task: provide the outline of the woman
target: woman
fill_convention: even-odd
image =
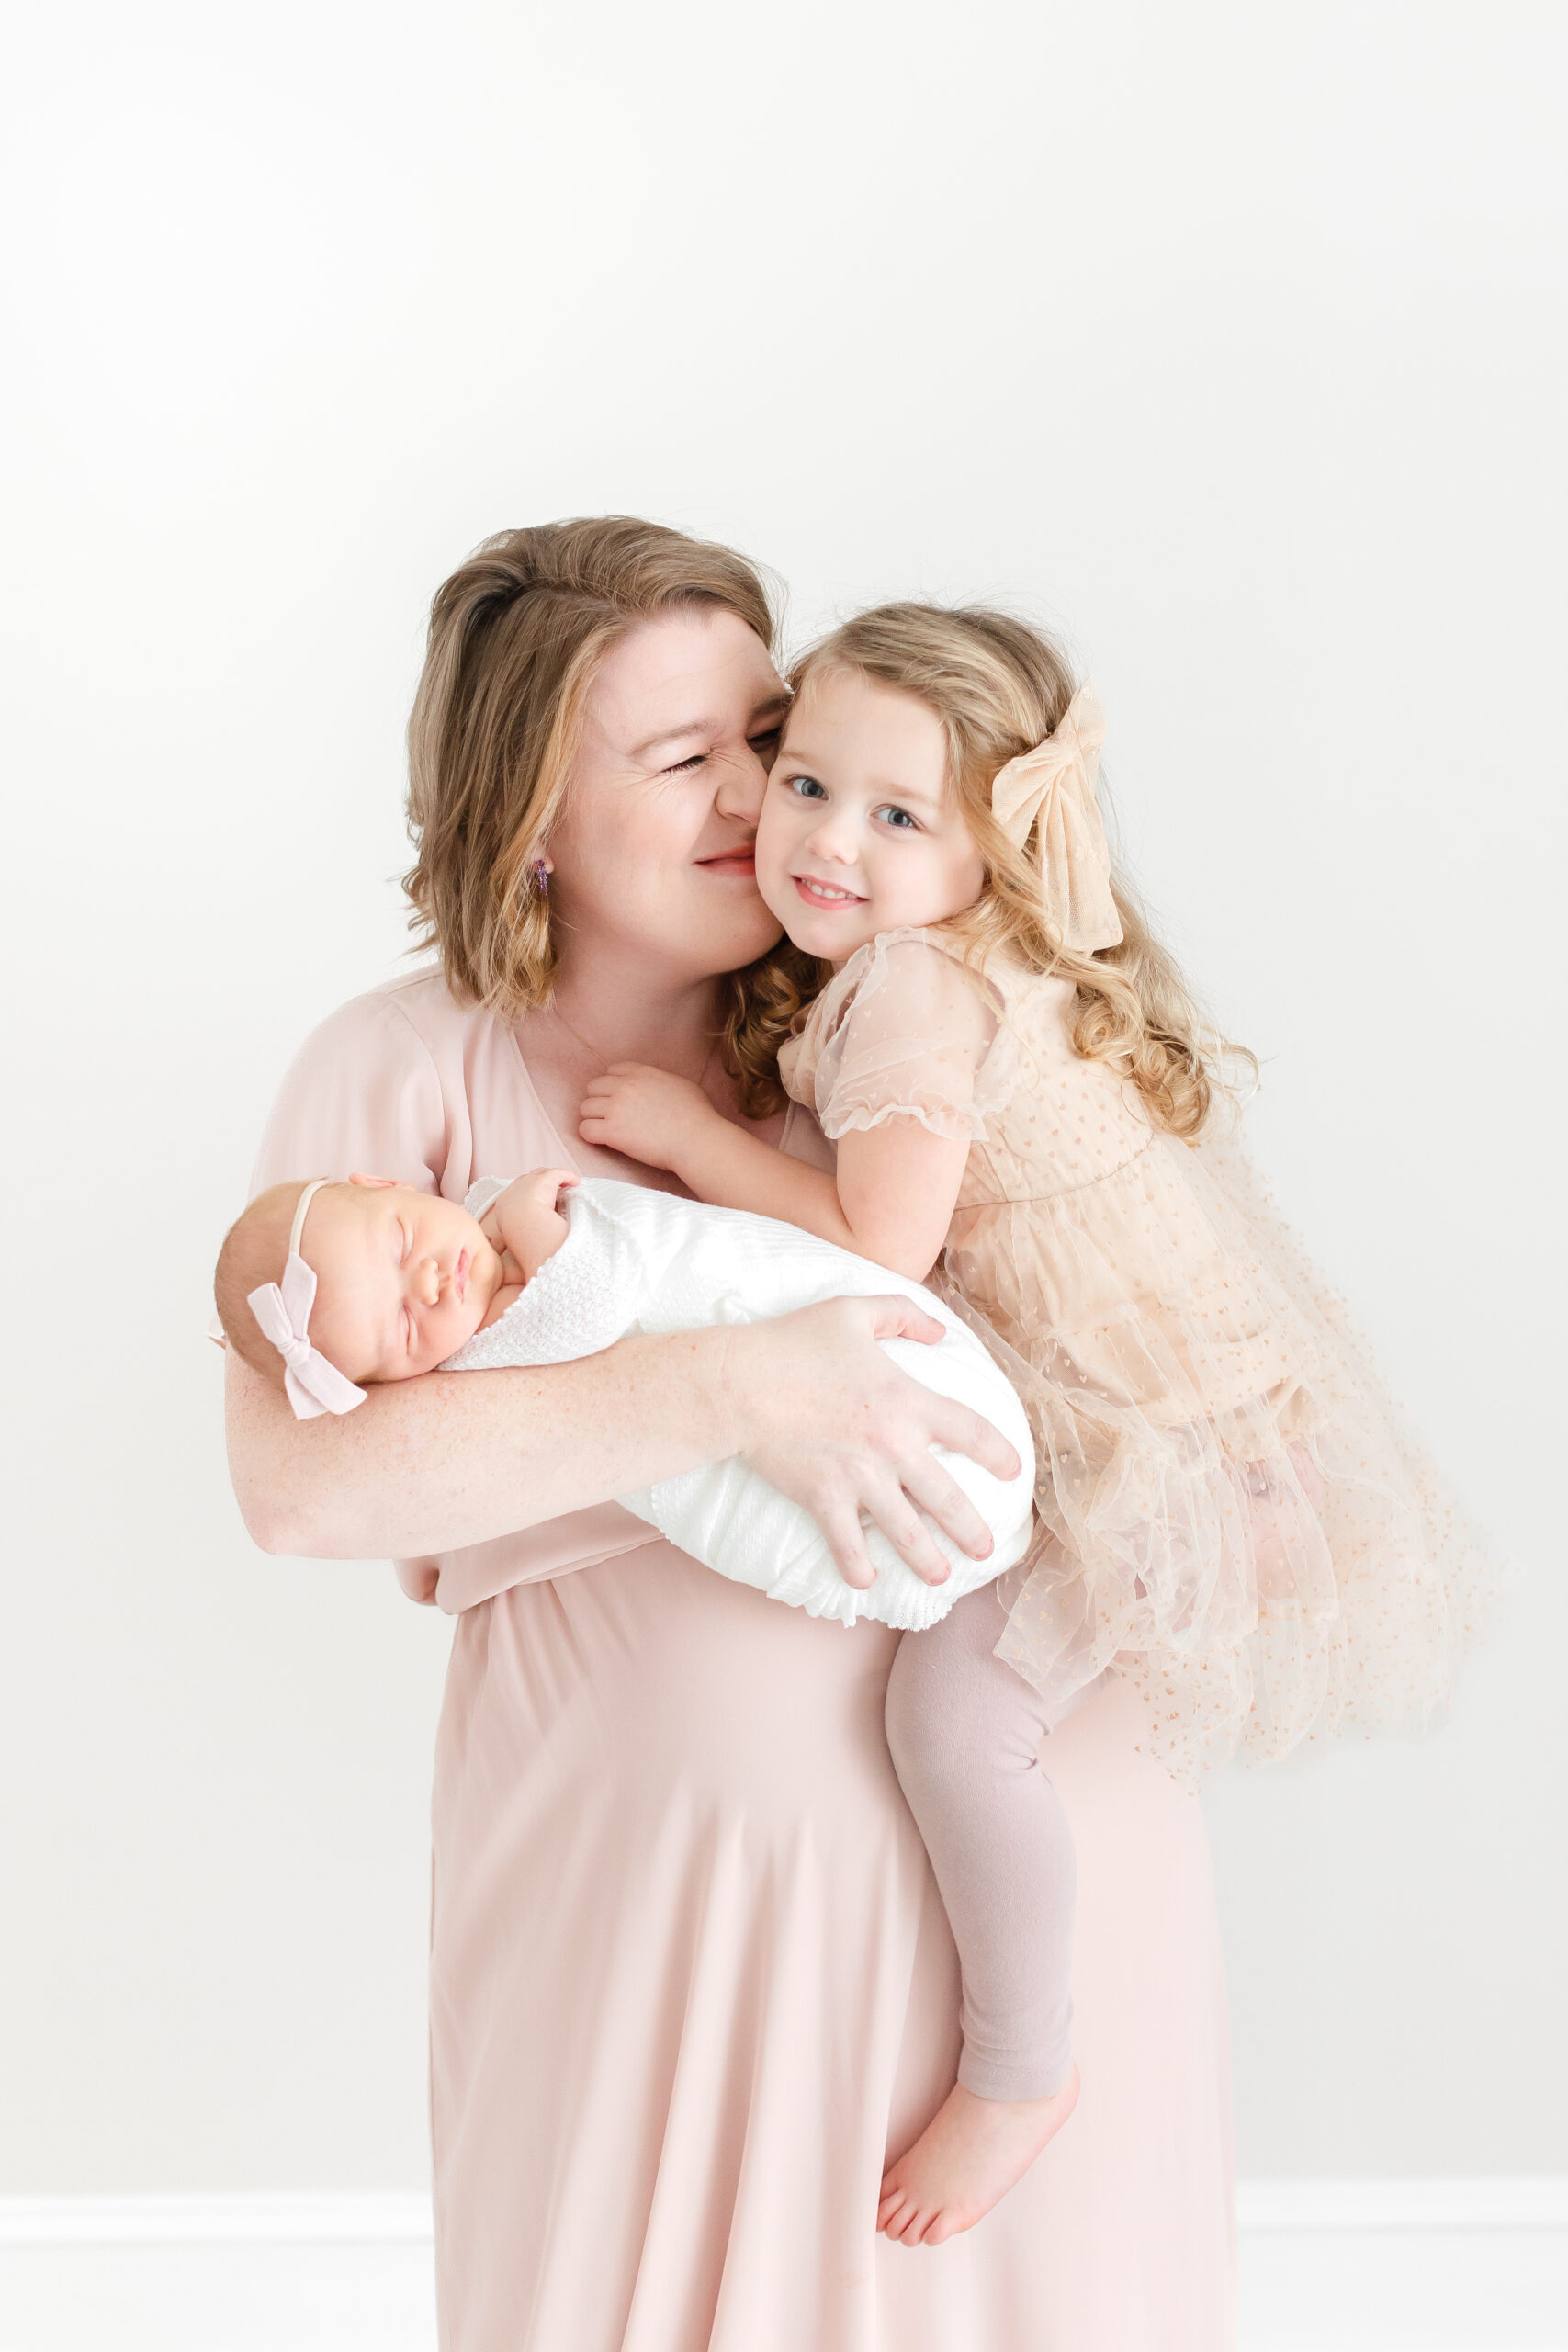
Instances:
[[[397,1552],[409,1589],[458,1614],[434,1781],[432,2067],[439,2299],[445,2352],[1223,2352],[1231,2336],[1228,2098],[1223,2001],[1207,1854],[1197,1808],[1135,1752],[1134,1702],[1115,1684],[1053,1736],[1053,1772],[1079,1845],[1078,2114],[1019,2189],[966,2238],[915,2253],[874,2236],[878,2179],[951,2087],[958,2031],[953,1947],[882,1736],[894,1635],[810,1620],[706,1572],[618,1509],[613,1496],[735,1451],[815,1512],[842,1564],[854,1562],[870,1515],[917,1568],[937,1565],[916,1501],[977,1554],[985,1534],[929,1446],[955,1445],[1006,1474],[1010,1455],[985,1424],[896,1374],[874,1340],[923,1325],[896,1302],[845,1302],[752,1329],[627,1341],[582,1363],[389,1385],[350,1418],[295,1424],[280,1394],[230,1364],[234,1481],[251,1529],[267,1548],[326,1556]],[[256,1181],[365,1167],[460,1196],[474,1175],[561,1160],[650,1183],[669,1181],[579,1142],[577,1104],[611,1062],[641,1059],[698,1080],[718,1108],[797,1154],[827,1148],[807,1122],[780,1116],[767,1075],[802,978],[755,892],[749,848],[783,702],[761,585],[741,559],[650,526],[616,518],[502,535],[439,592],[411,735],[413,898],[441,967],[349,1004],[310,1040],[282,1089]]]

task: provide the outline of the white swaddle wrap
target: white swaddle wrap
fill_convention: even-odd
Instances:
[[[964,1595],[994,1578],[1021,1559],[1031,1539],[1034,1456],[1026,1418],[1013,1389],[975,1334],[922,1286],[782,1222],[606,1180],[588,1180],[561,1198],[570,1233],[504,1315],[447,1358],[444,1370],[549,1364],[597,1352],[623,1336],[760,1321],[838,1296],[906,1294],[945,1327],[939,1343],[889,1340],[886,1351],[910,1376],[982,1413],[1017,1450],[1022,1467],[1014,1480],[999,1481],[965,1455],[934,1450],[991,1529],[996,1548],[985,1563],[968,1559],[939,1528],[932,1531],[953,1570],[944,1586],[929,1588],[901,1561],[879,1529],[867,1531],[877,1582],[863,1593],[844,1584],[815,1521],[734,1456],[618,1498],[671,1541],[724,1576],[812,1613],[852,1624],[863,1615],[905,1630],[932,1625]],[[465,1206],[479,1217],[511,1180],[485,1177],[469,1189]]]

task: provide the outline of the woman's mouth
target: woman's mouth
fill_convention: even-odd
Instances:
[[[807,905],[824,910],[834,910],[866,903],[864,897],[809,876],[795,875],[791,876],[800,899]]]
[[[749,843],[734,850],[695,861],[701,869],[714,875],[753,880],[755,874],[754,846]]]

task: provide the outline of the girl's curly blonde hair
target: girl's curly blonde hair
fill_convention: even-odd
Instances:
[[[994,609],[897,603],[868,610],[837,628],[794,664],[789,682],[796,695],[817,674],[849,672],[918,698],[941,720],[947,736],[951,781],[987,872],[981,897],[944,926],[971,941],[976,962],[1003,948],[1032,970],[1071,978],[1078,1000],[1072,1041],[1080,1057],[1105,1061],[1134,1084],[1154,1125],[1188,1141],[1204,1130],[1217,1092],[1229,1091],[1225,1064],[1253,1059],[1208,1023],[1168,951],[1157,943],[1131,884],[1112,867],[1112,891],[1123,933],[1120,944],[1088,954],[1067,949],[1051,932],[1041,891],[1036,830],[1016,846],[991,813],[991,783],[1001,767],[1053,734],[1072,698],[1075,683],[1063,655],[1035,628]]]
[[[706,605],[733,612],[772,652],[775,625],[760,573],[735,551],[637,518],[609,515],[505,531],[486,541],[438,590],[432,606],[427,653],[409,726],[409,824],[416,859],[403,878],[419,946],[436,949],[452,991],[512,1021],[524,1009],[547,1003],[558,959],[548,901],[532,886],[532,866],[564,801],[590,690],[609,649],[636,623],[668,611]],[[784,1103],[775,1069],[777,1048],[826,970],[786,941],[728,979],[721,1045],[745,1114],[760,1118]]]

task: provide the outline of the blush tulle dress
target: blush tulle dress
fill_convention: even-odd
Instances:
[[[1052,1773],[1077,1848],[1077,2043],[1085,2088],[1070,2126],[983,2224],[938,2249],[906,2249],[874,2234],[880,2173],[933,2114],[954,2079],[960,2001],[953,1946],[925,1854],[891,1767],[882,1714],[898,1634],[870,1622],[848,1631],[713,1575],[612,1502],[466,1551],[400,1564],[403,1587],[455,1621],[434,1770],[429,2061],[442,2352],[1227,2352],[1233,2338],[1230,2103],[1224,1991],[1201,1808],[1138,1749],[1137,1699],[1114,1679],[1052,1735]],[[255,1182],[367,1168],[459,1200],[481,1172],[578,1162],[540,1106],[526,1067],[527,1035],[454,999],[434,971],[357,998],[307,1041],[281,1088]],[[808,1116],[794,1116],[784,1148],[825,1166],[830,1158]]]
[[[1457,1655],[1475,1637],[1499,1578],[1495,1562],[1403,1422],[1342,1303],[1303,1256],[1235,1139],[1183,1143],[1151,1125],[1131,1083],[1074,1049],[1075,986],[993,954],[978,970],[953,932],[907,929],[886,933],[844,963],[780,1058],[786,1087],[832,1139],[904,1118],[971,1147],[942,1260],[943,1286],[988,1325],[1029,1413],[1036,1442],[1040,1537],[1032,1559],[1001,1588],[1011,1611],[997,1651],[1043,1694],[1047,1720],[1108,1667],[1139,1692],[1145,1749],[1185,1786],[1238,1750],[1253,1760],[1276,1758],[1348,1722],[1371,1731],[1421,1729],[1448,1689]]]

